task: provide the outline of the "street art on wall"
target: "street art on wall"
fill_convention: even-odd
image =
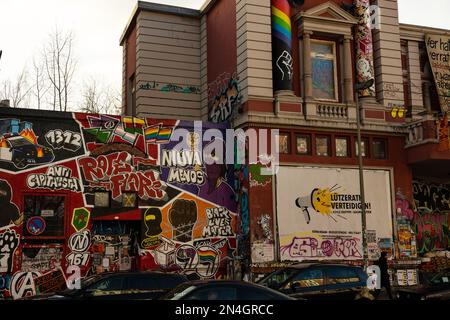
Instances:
[[[361,200],[359,195],[358,170],[354,169],[317,168],[309,167],[281,167],[277,176],[277,207],[280,238],[280,251],[281,259],[285,261],[318,260],[356,260],[361,258],[362,254],[361,223]],[[366,187],[366,204],[367,230],[372,230],[376,235],[372,241],[375,245],[379,240],[392,237],[392,208],[390,198],[390,172],[381,170],[365,170],[366,181],[370,181]],[[304,181],[294,190],[290,181]]]
[[[357,65],[357,74],[359,83],[364,83],[375,77],[374,70],[373,45],[372,38],[372,28],[370,8],[370,0],[355,0],[355,14],[358,20],[356,36],[356,43],[357,51],[356,55]],[[361,97],[375,96],[375,83],[369,88],[358,93]]]
[[[226,277],[228,262],[236,255],[238,224],[233,165],[209,163],[201,151],[218,143],[225,146],[224,141],[214,138],[204,142],[204,131],[210,129],[220,130],[224,135],[229,124],[204,123],[201,131],[196,131],[195,122],[114,116],[95,114],[38,112],[31,110],[5,109],[0,116],[0,147],[10,146],[10,140],[22,141],[24,146],[35,153],[36,159],[15,159],[19,153],[8,155],[0,148],[0,265],[0,291],[3,296],[16,298],[54,290],[63,278],[58,271],[60,267],[64,275],[71,275],[75,267],[79,267],[81,277],[106,271],[131,270],[173,270],[187,274],[194,278]],[[232,90],[227,92],[231,105],[237,101],[237,82],[232,78]],[[40,246],[25,245],[23,240],[39,236]],[[189,148],[182,151],[175,149],[181,140],[186,140]],[[175,131],[184,130],[176,140]],[[217,158],[220,154],[213,152],[210,156]]]
[[[19,211],[18,206],[11,202],[13,194],[12,193],[12,189],[10,183],[6,180],[0,178],[0,208],[2,208],[0,215],[0,228],[5,227],[9,225],[15,224],[16,225],[20,225],[22,216]]]
[[[429,182],[416,179],[413,183],[413,194],[415,205],[413,224],[417,239],[417,251],[421,254],[441,249],[447,249],[450,244],[450,184]]]
[[[12,272],[15,255],[15,252],[19,245],[20,241],[20,237],[14,229],[8,229],[0,234],[0,273],[8,273]]]
[[[209,121],[215,123],[219,123],[229,121],[236,115],[240,106],[241,100],[241,95],[240,90],[239,83],[237,78],[231,78],[227,84],[220,90],[216,96],[209,100]]]
[[[293,70],[292,45],[292,36],[291,13],[290,1],[286,0],[271,0],[272,34],[272,50],[273,72],[273,81],[274,91],[285,90],[293,90]]]

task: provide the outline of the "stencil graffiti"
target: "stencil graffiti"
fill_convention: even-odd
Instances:
[[[45,174],[30,174],[27,178],[27,184],[29,188],[34,189],[64,190],[75,192],[81,192],[82,190],[81,182],[78,178],[72,177],[72,169],[62,166],[50,166]]]
[[[58,129],[49,131],[45,134],[45,138],[48,144],[54,149],[63,149],[68,150],[74,152],[79,150],[82,146],[82,138],[80,133],[69,131],[64,131]]]
[[[195,224],[197,220],[197,205],[195,201],[182,199],[178,199],[173,202],[171,209],[169,211],[169,220],[173,228],[173,240],[181,242],[188,242],[192,240],[192,231]]]
[[[240,103],[241,98],[239,85],[237,79],[230,79],[230,80],[227,86],[223,88],[221,92],[214,98],[210,101],[209,116],[209,120],[215,123],[225,122],[231,119],[237,110]]]
[[[0,235],[0,273],[11,273],[13,269],[14,254],[20,242],[19,237],[20,237],[16,232],[16,231],[12,229],[8,229]]]
[[[140,198],[145,200],[150,199],[164,199],[167,195],[165,191],[166,184],[159,179],[159,172],[152,169],[146,170],[136,170],[134,166],[141,160],[145,161],[145,159],[133,158],[128,152],[118,152],[95,158],[89,157],[79,159],[78,162],[83,174],[87,187],[99,187],[111,192],[112,199],[117,199],[123,192],[136,192]]]
[[[220,208],[214,208],[206,209],[206,215],[208,219],[208,225],[203,228],[203,238],[214,237],[224,237],[233,236],[233,233],[231,223],[231,219],[230,212],[226,208],[222,207]]]
[[[362,258],[359,247],[359,239],[355,238],[329,237],[320,239],[312,237],[295,237],[289,245],[281,247],[282,260],[296,260],[304,258],[318,258],[322,257],[349,258]]]
[[[0,179],[0,206],[1,210],[0,215],[0,228],[13,224],[19,225],[21,223],[22,217],[19,212],[18,208],[15,204],[11,202],[12,196],[12,192],[11,185],[6,180]]]
[[[271,217],[267,214],[265,214],[258,218],[257,222],[260,227],[262,228],[265,240],[265,242],[267,242],[269,243],[273,241],[273,237],[271,223]]]

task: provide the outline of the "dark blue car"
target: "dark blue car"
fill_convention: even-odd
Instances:
[[[367,275],[363,269],[358,267],[342,264],[312,263],[303,263],[275,271],[258,281],[259,284],[269,287],[297,299],[301,298],[309,300],[374,300],[373,296],[369,291],[367,287]]]

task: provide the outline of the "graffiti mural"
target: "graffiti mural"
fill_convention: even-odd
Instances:
[[[233,78],[229,80],[229,82],[222,89],[213,99],[209,101],[209,121],[216,123],[219,123],[229,121],[236,115],[240,106],[241,100],[241,95],[238,80]]]
[[[213,129],[224,134],[229,124],[204,123],[198,131],[194,122],[75,113],[43,112],[4,108],[0,117],[0,261],[0,295],[14,299],[56,290],[66,275],[79,274],[83,277],[108,271],[131,270],[169,270],[183,273],[195,279],[228,277],[228,263],[237,256],[238,214],[234,180],[235,172],[232,165],[210,162],[208,157],[225,159],[226,153],[212,148],[219,145],[225,148],[225,142],[217,137],[203,142],[205,130]],[[219,86],[217,93],[229,100],[222,105],[233,110],[237,105],[239,93],[235,77],[224,80],[226,88]],[[39,244],[22,241],[24,236],[39,238]],[[242,207],[248,220],[248,200],[242,199]],[[181,141],[187,141],[187,148],[182,150],[176,148]],[[19,153],[26,149],[32,155],[27,158],[21,157]],[[209,154],[202,152],[206,147],[214,151]],[[249,231],[249,222],[244,222],[244,229]],[[245,185],[248,191],[248,171]]]
[[[441,249],[447,249],[450,244],[450,184],[428,182],[416,179],[413,183],[413,194],[415,206],[415,213],[413,223],[417,239],[418,252],[421,254]]]

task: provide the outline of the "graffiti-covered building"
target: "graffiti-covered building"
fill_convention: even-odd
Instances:
[[[107,271],[138,270],[159,270],[183,272],[193,279],[229,277],[236,248],[236,228],[238,221],[234,189],[234,167],[206,161],[201,150],[210,144],[225,145],[225,140],[213,139],[202,145],[203,132],[213,129],[220,134],[228,125],[205,123],[194,128],[194,122],[75,113],[64,113],[2,108],[0,112],[0,250],[0,290],[3,296],[18,298],[31,294],[52,291],[65,284],[75,271],[82,277]]]
[[[130,114],[154,113],[169,117],[195,118],[215,122],[229,122],[234,128],[279,129],[280,169],[276,176],[260,175],[261,156],[257,165],[235,167],[238,207],[241,219],[239,240],[244,243],[238,256],[248,262],[254,277],[291,262],[314,260],[342,260],[354,263],[361,263],[362,255],[356,124],[358,111],[362,119],[362,151],[364,165],[369,257],[375,260],[382,249],[391,252],[393,269],[399,269],[397,279],[407,279],[417,267],[434,268],[448,265],[449,229],[449,149],[447,112],[449,100],[449,30],[399,24],[397,0],[294,1],[282,0],[207,0],[199,11],[142,2],[138,3],[121,38],[124,54],[123,82],[124,110]],[[367,83],[365,90],[355,90],[355,83]]]

